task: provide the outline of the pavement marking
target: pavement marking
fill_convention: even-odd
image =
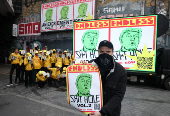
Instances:
[[[66,108],[61,106],[52,104],[53,103],[48,103],[43,101],[37,100],[33,98],[29,98],[18,94],[12,94],[14,95],[21,98],[35,102],[45,105],[55,108],[57,108],[57,109],[69,112],[75,114],[82,116],[86,115],[84,114],[83,114],[80,112]],[[4,95],[3,93],[2,95]],[[0,93],[0,95],[1,95],[1,94]]]

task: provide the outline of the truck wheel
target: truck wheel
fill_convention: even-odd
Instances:
[[[165,88],[168,90],[170,90],[170,77],[166,79],[164,83]]]

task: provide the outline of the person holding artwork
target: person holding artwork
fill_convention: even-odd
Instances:
[[[78,93],[74,96],[78,96],[76,97],[81,96],[90,97],[91,96],[90,93],[91,86],[92,80],[92,75],[91,74],[81,73],[83,74],[79,74],[77,77],[76,82],[76,87],[78,91]]]
[[[45,16],[46,16],[46,20],[43,22],[54,21],[52,19],[53,9],[47,9]]]
[[[121,107],[121,103],[124,97],[126,89],[127,75],[126,71],[123,66],[116,62],[113,57],[114,50],[113,45],[112,43],[106,40],[100,42],[98,48],[98,52],[99,56],[95,59],[91,61],[91,64],[95,66],[99,69],[101,76],[103,91],[103,106],[100,111],[93,112],[88,115],[90,116],[120,116]],[[86,61],[82,61],[79,63],[87,64],[87,62]]]
[[[44,51],[44,55],[42,59],[43,63],[43,69],[45,72],[49,72],[47,68],[48,66],[51,67],[51,59],[50,55],[47,55],[47,51],[45,49]]]
[[[17,78],[18,78],[20,82],[19,73],[19,68],[20,58],[20,54],[18,53],[18,49],[16,48],[14,53],[11,53],[9,57],[9,61],[11,61],[12,67],[11,65],[10,76],[10,80],[9,78],[10,81],[8,85],[7,84],[8,87],[13,86],[12,80],[12,76],[15,69],[16,69],[16,73],[15,82],[14,84],[17,84]]]
[[[29,85],[31,87],[33,85],[32,72],[33,67],[32,62],[32,55],[30,53],[26,53],[26,55],[24,59],[25,71],[25,87],[27,88]]]
[[[56,67],[55,66],[56,58],[56,50],[54,48],[52,51],[51,58],[52,68]]]
[[[71,56],[66,55],[69,53],[65,50],[64,53],[65,57],[63,59],[63,64],[64,66],[62,67],[68,67],[70,65],[71,61],[72,61]]]
[[[57,58],[56,59],[55,67],[56,66],[59,64],[62,68],[63,62],[62,55],[62,51],[59,51],[59,54]]]
[[[119,52],[136,52],[137,49],[142,35],[142,29],[138,28],[127,28],[123,30],[120,35],[119,40],[121,44],[121,50],[120,48]]]
[[[82,37],[83,49],[79,50],[82,51],[97,51],[96,48],[97,42],[98,44],[99,35],[99,31],[97,30],[88,30],[86,31],[85,31]]]
[[[38,88],[43,88],[45,86],[47,78],[49,78],[46,72],[44,71],[39,71],[36,75],[36,81],[38,84]]]
[[[59,88],[59,83],[61,75],[60,77],[60,71],[61,65],[57,65],[56,68],[51,68],[47,67],[48,69],[48,70],[52,71],[51,78],[48,79],[49,83],[50,87],[51,85],[52,80],[53,81],[56,88]]]
[[[69,18],[67,18],[69,10],[69,6],[64,6],[61,8],[60,15],[61,13],[61,18],[58,20],[67,20]]]
[[[81,3],[78,8],[78,10],[79,16],[76,18],[85,18],[86,16],[87,9],[88,5],[87,3]]]
[[[33,76],[32,74],[33,78],[33,85],[35,85],[36,75],[40,70],[42,66],[42,61],[39,57],[38,55],[38,51],[35,51],[35,56],[33,58],[33,66],[34,70],[33,71]]]

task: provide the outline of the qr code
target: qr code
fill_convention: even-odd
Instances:
[[[152,69],[153,63],[153,57],[137,57],[137,66],[138,68],[147,69]]]
[[[100,104],[94,104],[94,110],[100,110]]]

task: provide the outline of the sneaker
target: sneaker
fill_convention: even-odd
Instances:
[[[7,87],[13,86],[13,84],[8,84]]]
[[[19,85],[16,83],[14,83],[14,85]]]

